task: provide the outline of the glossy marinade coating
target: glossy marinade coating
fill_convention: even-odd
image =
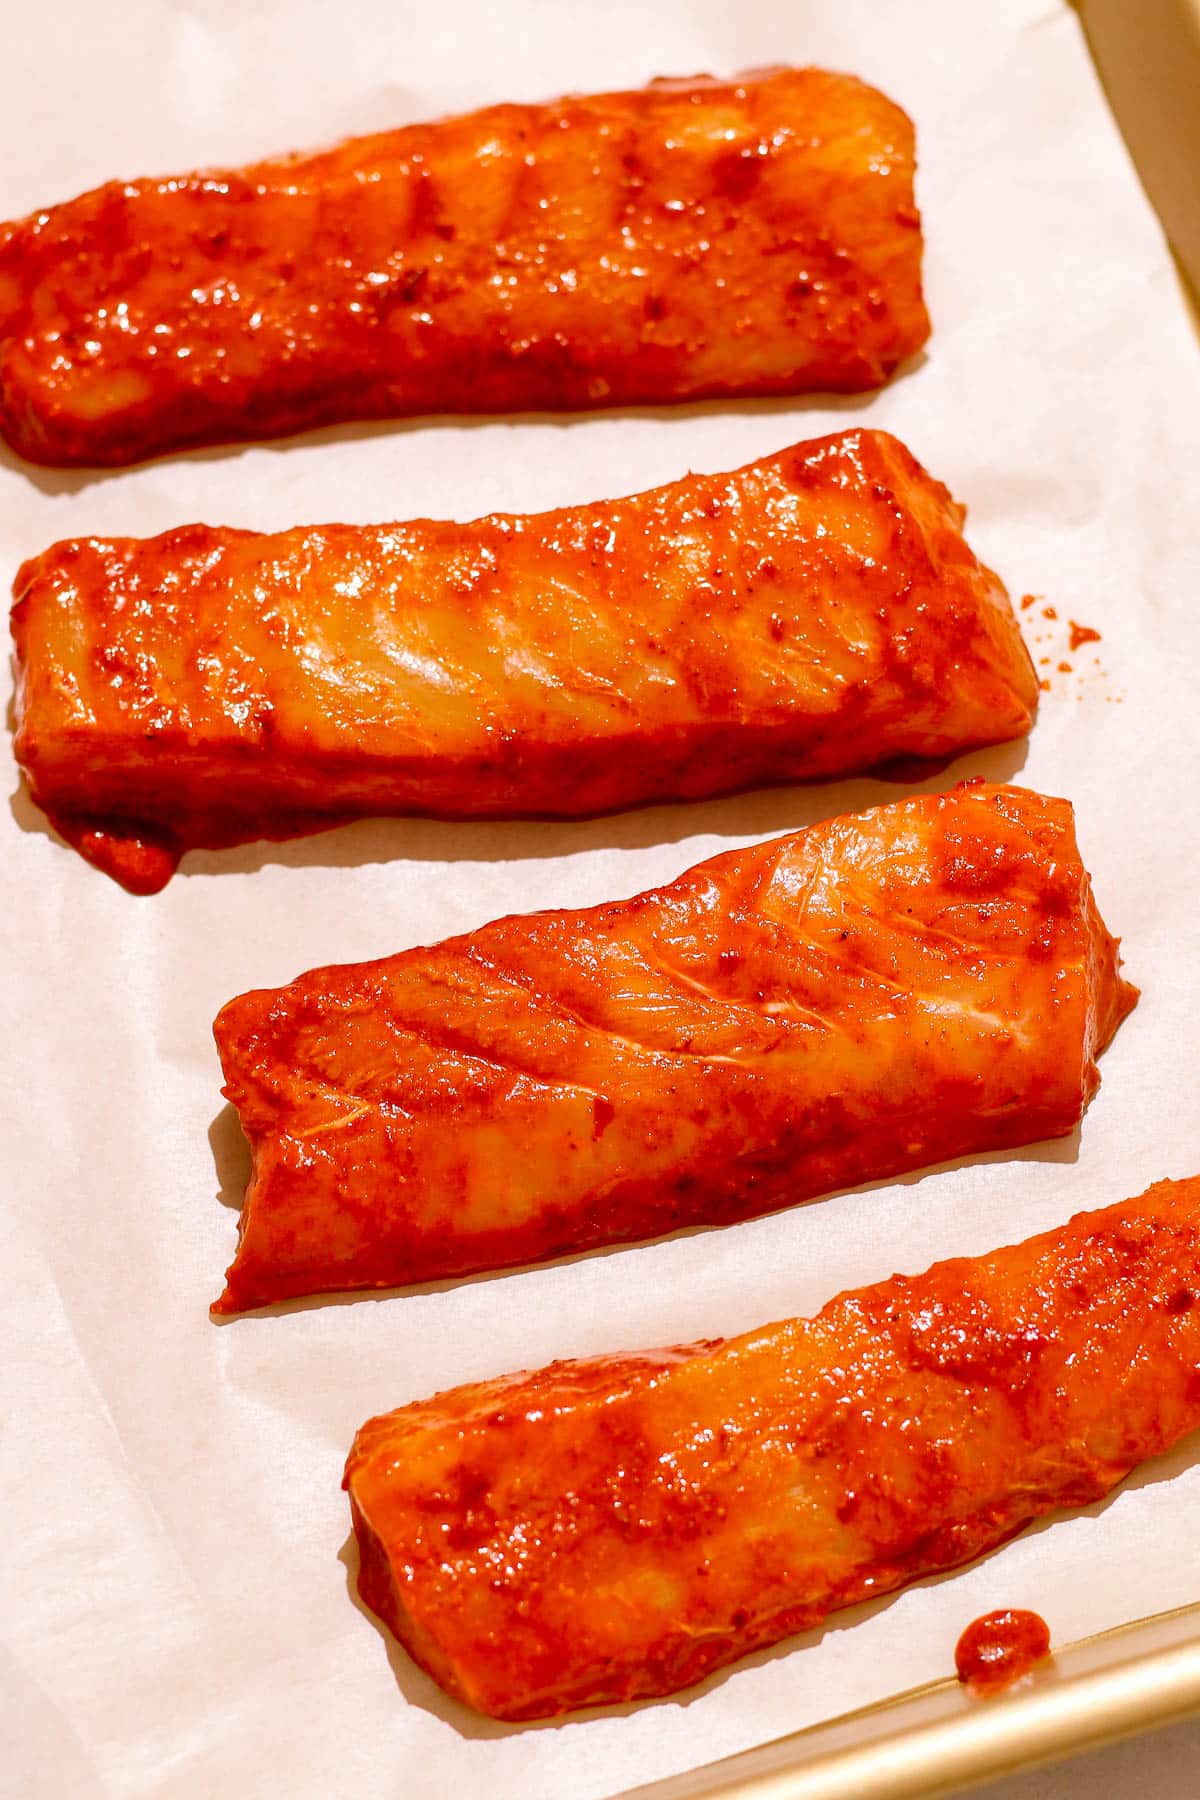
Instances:
[[[739,1656],[815,1625],[829,1613],[983,1554],[1047,1511],[1095,1502],[1141,1460],[1160,1453],[1200,1421],[1200,1179],[1161,1182],[1139,1197],[987,1256],[943,1262],[916,1278],[899,1277],[835,1298],[818,1315],[676,1350],[571,1363],[453,1390],[372,1420],[358,1432],[345,1476],[361,1553],[360,1593],[411,1653],[449,1693],[490,1715],[518,1720],[679,1690]]]
[[[139,892],[162,886],[185,848],[310,830],[350,814],[409,811],[462,817],[595,813],[650,800],[691,799],[741,787],[859,770],[896,755],[937,756],[1026,732],[1038,698],[1035,674],[1002,584],[973,557],[961,534],[962,510],[893,437],[856,430],[794,447],[731,474],[697,475],[638,496],[538,515],[364,527],[306,527],[269,536],[194,526],[151,540],[75,540],[53,546],[19,572],[13,620],[19,671],[17,753],[35,799],[83,853]]]
[[[254,1152],[238,1250],[216,1311],[229,1313],[316,1291],[394,1286],[525,1262],[692,1225],[729,1223],[851,1184],[957,1156],[1062,1135],[1077,1124],[1099,1080],[1094,1060],[1133,1001],[1077,851],[1070,805],[1015,788],[973,784],[844,817],[700,864],[666,887],[611,906],[503,919],[464,936],[373,963],[315,970],[283,989],[250,993],[228,1004],[215,1026],[226,1086]]]
[[[537,106],[505,105],[229,171],[115,183],[0,229],[0,432],[28,459],[53,464],[120,464],[190,444],[276,435],[334,421],[410,414],[579,408],[879,386],[929,335],[920,282],[921,232],[913,197],[913,130],[901,109],[853,77],[782,68],[725,82],[704,78]]]

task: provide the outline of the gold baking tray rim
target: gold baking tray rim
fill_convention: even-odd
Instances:
[[[624,1791],[616,1800],[933,1800],[1014,1772],[1117,1741],[1200,1712],[1200,1607],[1198,1603],[1134,1621],[1055,1650],[1053,1661],[1011,1693],[977,1701],[953,1678],[926,1685],[675,1777]],[[1136,7],[1123,0],[1073,0],[1113,113],[1173,250],[1194,321],[1200,326],[1200,109],[1200,0],[1148,0]]]
[[[953,1679],[932,1683],[775,1740],[691,1772],[627,1791],[618,1800],[906,1800],[956,1793],[972,1785],[1173,1722],[1200,1710],[1200,1607],[1198,1603],[1132,1622],[1061,1648],[1024,1685],[999,1696],[978,1700]]]

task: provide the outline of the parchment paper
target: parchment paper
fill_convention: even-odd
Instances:
[[[547,1728],[494,1727],[446,1701],[353,1603],[341,1464],[366,1416],[457,1382],[547,1360],[731,1331],[819,1305],[837,1289],[1015,1239],[1199,1166],[1200,967],[1196,961],[1197,545],[1200,367],[1167,252],[1106,109],[1072,13],[1051,0],[820,3],[816,0],[442,0],[363,0],[126,0],[121,4],[23,7],[5,32],[0,217],[66,197],[105,178],[239,160],[475,104],[783,61],[819,61],[876,80],[916,117],[934,339],[922,364],[876,398],[701,408],[566,422],[431,423],[336,431],[266,448],[207,452],[108,477],[0,466],[0,558],[7,580],[21,557],[68,533],[155,532],[192,518],[250,526],[543,508],[721,468],[858,419],[895,430],[971,506],[971,539],[1019,594],[1045,596],[1024,614],[1051,685],[1031,744],[957,764],[1072,796],[1100,902],[1146,994],[1103,1062],[1103,1087],[1076,1139],[825,1201],[734,1228],[392,1299],[319,1304],[215,1327],[206,1314],[232,1250],[243,1163],[221,1101],[209,1023],[223,1000],[322,962],[377,956],[519,909],[624,896],[715,851],[904,791],[867,780],[571,825],[365,824],[294,845],[191,858],[161,898],[132,900],[52,839],[9,775],[2,823],[7,1102],[4,1197],[2,1790],[13,1795],[378,1797],[591,1800],[947,1673],[957,1632],[986,1606],[1034,1605],[1060,1641],[1199,1596],[1200,1446],[1146,1468],[1107,1504],[1045,1525],[969,1570],[858,1611],[677,1699]],[[1069,618],[1101,630],[1101,643],[1065,653]]]

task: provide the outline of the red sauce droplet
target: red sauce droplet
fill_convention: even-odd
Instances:
[[[1042,617],[1048,620],[1056,620],[1058,616],[1056,609],[1052,606],[1047,606],[1043,608]]]
[[[1046,692],[1050,691],[1051,685],[1048,679],[1042,678],[1038,681],[1039,690]]]
[[[1077,651],[1084,643],[1101,641],[1101,633],[1095,629],[1069,619],[1070,632],[1069,641],[1069,647],[1072,652]]]
[[[1064,661],[1060,661],[1057,665],[1058,672],[1063,673],[1072,673],[1072,665],[1068,662]]]
[[[129,892],[139,896],[148,896],[160,892],[178,867],[182,853],[177,847],[148,829],[115,821],[110,829],[102,822],[69,819],[53,816],[51,822],[68,843],[72,844],[85,859],[114,879]]]
[[[1036,1612],[1017,1609],[1000,1609],[984,1615],[972,1622],[961,1635],[956,1646],[955,1661],[958,1679],[977,1693],[997,1692],[1019,1680],[1050,1654],[1050,1633],[1045,1621]]]
[[[1027,610],[1033,606],[1039,597],[1032,594],[1026,594],[1021,597],[1020,604],[1021,610]]]

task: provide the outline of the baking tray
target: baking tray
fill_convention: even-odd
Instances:
[[[926,1685],[674,1778],[627,1790],[615,1800],[929,1800],[1148,1731],[1200,1712],[1200,1605],[1191,1604],[1056,1648],[1053,1660],[1016,1692],[979,1702],[954,1679]],[[1077,9],[1106,94],[1142,181],[1169,238],[1200,340],[1200,0],[1077,0]]]
[[[1164,1077],[1200,1061],[1200,969],[1178,953],[1194,933],[1195,862],[1181,873],[1179,819],[1191,806],[1200,625],[1184,601],[1200,589],[1185,482],[1195,431],[1157,431],[1158,414],[1199,416],[1170,262],[1096,94],[1081,37],[1056,0],[993,8],[987,0],[793,1],[666,0],[649,32],[640,0],[456,0],[442,9],[374,0],[335,38],[328,0],[129,0],[113,11],[71,3],[27,12],[11,43],[5,217],[108,176],[254,155],[492,99],[641,81],[653,73],[814,58],[898,85],[930,147],[921,174],[937,332],[927,366],[868,400],[689,409],[583,422],[424,422],[171,460],[114,476],[19,470],[0,456],[0,530],[8,566],[64,534],[162,530],[196,516],[249,525],[559,505],[725,467],[859,419],[896,431],[971,505],[971,540],[1019,591],[1027,583],[1104,630],[1102,667],[1054,685],[1027,751],[982,752],[947,775],[1006,774],[1073,798],[1101,902],[1147,995],[1109,1054],[1077,1155],[1069,1140],[728,1229],[379,1303],[331,1304],[214,1330],[204,1312],[234,1241],[233,1217],[214,1198],[240,1189],[207,1023],[231,995],[324,962],[376,956],[536,904],[573,905],[643,889],[716,851],[897,794],[875,781],[765,794],[571,828],[366,825],[288,846],[196,858],[157,902],[135,904],[53,843],[18,790],[5,829],[0,955],[11,981],[3,1367],[6,1597],[0,1629],[0,1793],[108,1800],[217,1794],[386,1799],[598,1800],[690,1766],[663,1793],[928,1794],[1157,1722],[1197,1703],[1193,1614],[1079,1639],[1198,1593],[1177,1555],[1200,1495],[1195,1449],[1131,1480],[1107,1505],[1060,1517],[946,1583],[923,1583],[675,1700],[541,1728],[494,1727],[456,1711],[355,1609],[340,1464],[355,1427],[370,1413],[503,1368],[741,1329],[817,1306],[839,1288],[996,1246],[1200,1165],[1200,1119]],[[1085,13],[1117,113],[1140,97],[1143,176],[1185,259],[1189,238],[1186,16],[1157,1]],[[995,1603],[1041,1605],[1065,1651],[1029,1691],[980,1707],[941,1677],[962,1623]],[[1110,182],[1122,184],[1109,243],[1102,242]]]

